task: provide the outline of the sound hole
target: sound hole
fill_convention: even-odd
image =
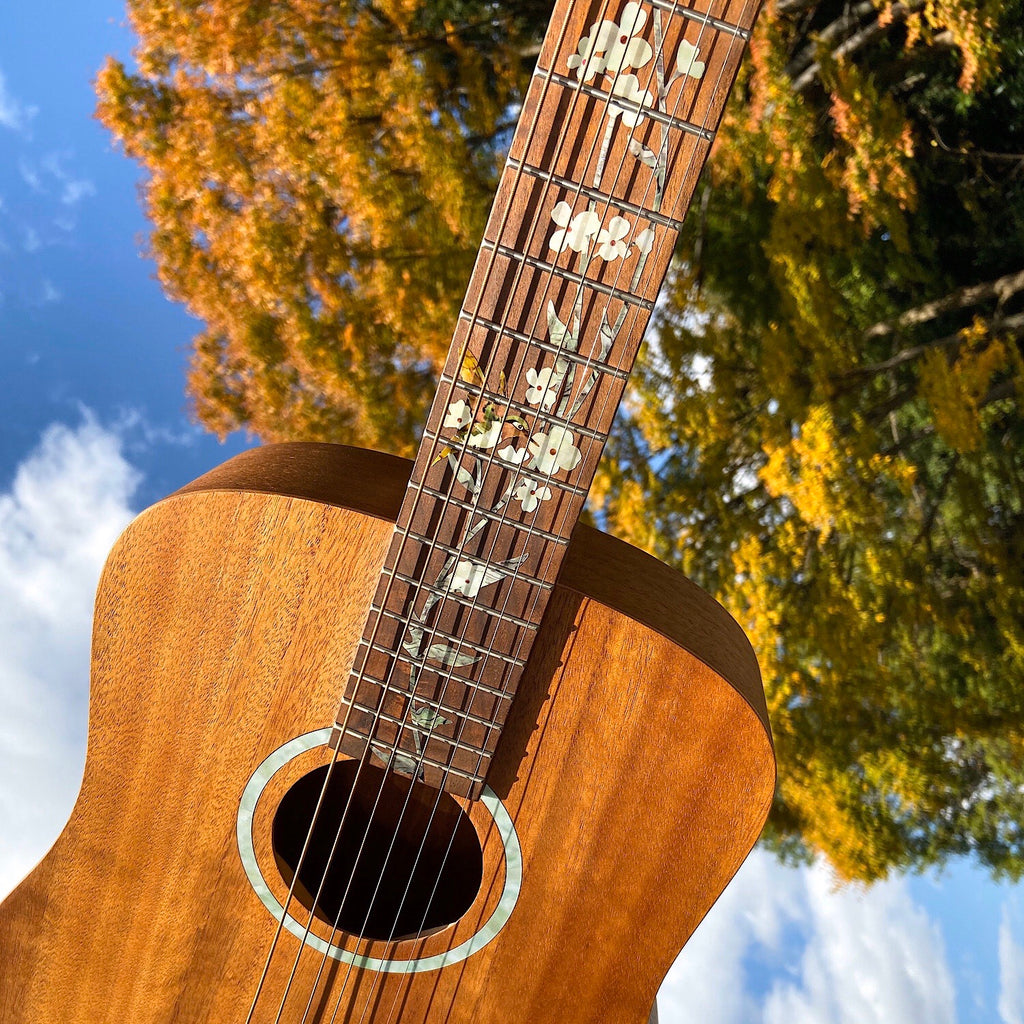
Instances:
[[[365,764],[356,782],[358,762],[345,760],[334,767],[293,895],[326,924],[365,938],[387,940],[428,933],[457,921],[471,907],[482,881],[482,853],[474,826],[453,798],[444,792]],[[328,770],[326,764],[299,779],[286,794],[273,818],[272,847],[284,882],[290,887]],[[332,858],[331,851],[341,825],[341,834]],[[320,890],[315,909],[312,902]]]

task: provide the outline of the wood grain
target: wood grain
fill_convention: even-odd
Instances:
[[[143,513],[118,541],[104,572],[96,608],[88,755],[83,788],[69,824],[43,862],[0,908],[0,1019],[11,1024],[244,1021],[275,924],[240,868],[234,833],[239,795],[262,758],[298,734],[329,725],[390,536],[387,505],[400,493],[408,464],[374,453],[317,446],[277,446],[242,457]],[[756,839],[772,798],[774,763],[754,659],[738,628],[707,596],[652,560],[579,527],[488,776],[516,824],[525,871],[518,903],[502,933],[468,961],[436,972],[383,978],[363,970],[348,976],[338,1020],[385,1022],[615,1022],[643,1024],[665,970]],[[500,845],[479,802],[466,805],[484,847],[484,882],[475,904],[458,924],[417,943],[398,943],[395,957],[421,955],[457,944],[488,914],[505,879]],[[255,1020],[273,1021],[298,944],[286,933],[273,960]],[[303,953],[282,1021],[297,1023],[315,982],[320,957]],[[317,983],[311,1020],[328,1021],[347,973],[333,962]],[[269,804],[258,809],[255,839],[266,858]],[[348,937],[350,948],[380,948]]]

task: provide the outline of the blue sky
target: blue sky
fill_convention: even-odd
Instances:
[[[117,533],[135,512],[248,445],[243,436],[221,445],[189,422],[183,388],[187,346],[198,325],[164,297],[139,249],[147,227],[135,195],[140,171],[115,150],[94,119],[91,80],[107,52],[127,57],[132,42],[121,9],[113,0],[65,0],[58,13],[29,5],[8,5],[0,40],[0,400],[4,413],[0,430],[0,896],[13,886],[45,851],[66,818],[77,791],[84,755],[91,600],[99,568]],[[659,996],[665,1024],[868,1024],[885,1021],[900,1024],[1024,1024],[1024,898],[1019,888],[995,884],[967,862],[951,865],[941,875],[894,879],[868,890],[836,889],[825,866],[792,871],[755,852],[677,961]]]

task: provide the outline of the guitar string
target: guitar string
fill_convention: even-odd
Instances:
[[[613,292],[613,296],[617,290],[618,280],[623,272],[624,264],[620,264]],[[698,42],[703,39],[703,28],[707,26],[708,20],[707,15],[702,23],[702,28],[698,36]],[[450,851],[452,842],[454,838],[454,832],[446,850],[445,857],[442,863],[442,871],[444,862],[447,860],[447,856]],[[432,892],[426,913],[429,913],[429,905],[433,898],[436,889],[437,883],[435,882],[434,890]],[[662,91],[659,101],[662,106],[663,107],[665,93]],[[605,406],[610,400],[610,395],[606,390],[605,395]],[[610,196],[606,208],[610,207],[614,200],[614,196]],[[403,894],[403,901],[408,892],[408,888],[411,883],[411,877],[410,879],[410,883],[407,883],[406,891]],[[620,162],[620,168],[616,171],[615,178],[617,182],[621,168],[621,159]],[[423,924],[421,920],[421,924],[416,937],[417,939],[422,932]],[[692,152],[690,160],[691,164],[696,154]],[[676,108],[678,108],[681,98],[681,94],[678,100],[677,98]],[[396,991],[395,1001],[397,1002],[400,992]],[[645,190],[645,199],[646,197],[646,192],[649,191],[650,183],[649,183]],[[368,999],[372,999],[373,988],[372,987]],[[388,943],[389,945],[393,937],[393,931],[391,936],[389,936]],[[659,57],[661,57],[663,50],[663,44],[662,47],[659,51]],[[482,755],[478,759],[478,767],[480,762],[482,762]],[[378,973],[378,975],[374,982],[374,988],[377,980],[380,976]],[[674,3],[673,10],[669,13],[674,13],[674,8],[678,5]],[[655,72],[652,68],[652,79]],[[436,812],[437,806],[435,803],[434,812]],[[622,160],[625,158],[625,152],[624,150]],[[422,851],[422,844],[419,852],[421,855]],[[419,853],[417,856],[417,860],[418,862]],[[428,832],[429,830],[429,822],[428,824]],[[413,869],[415,871],[415,863]],[[662,110],[667,113],[667,110]],[[664,43],[664,38],[662,42]],[[403,939],[402,941],[407,941]]]
[[[660,109],[662,109],[663,113],[668,113],[665,107],[665,99],[664,101],[665,92],[663,91],[659,97],[658,104]],[[621,275],[623,271],[623,265],[621,264],[620,271],[617,275]],[[702,39],[702,30],[698,37],[698,41]],[[478,757],[478,767],[482,758],[483,757]],[[635,287],[636,283],[636,278],[634,281],[634,285],[630,287]],[[606,393],[606,401],[609,399]],[[431,895],[431,901],[433,897],[433,891]],[[435,884],[434,891],[436,891],[436,882]],[[654,35],[658,35],[657,30]],[[620,318],[620,325],[622,325],[622,322]],[[660,58],[660,49],[659,51],[659,60]],[[669,84],[672,84],[671,78]],[[465,726],[465,722],[463,722],[463,727]],[[408,894],[408,885],[406,891]],[[705,23],[707,25],[707,17]],[[641,266],[638,270],[642,270]],[[450,843],[449,849],[451,849],[451,845]],[[422,924],[420,930],[422,932]],[[691,156],[691,163],[692,161],[692,154]],[[616,181],[617,179],[617,172],[616,174]],[[432,819],[433,815],[432,813],[431,817]],[[429,821],[428,823],[428,829],[429,827]],[[415,863],[414,865],[414,871],[415,869]],[[420,858],[418,856],[417,860]],[[659,26],[656,27],[659,29]],[[639,273],[636,274],[639,276]],[[488,731],[489,733],[489,726]],[[421,851],[422,853],[422,846]],[[404,893],[403,898],[404,900]],[[667,139],[666,142],[667,145]],[[616,285],[617,288],[617,282]],[[435,808],[436,811],[436,805]],[[429,908],[429,902],[428,905]]]
[[[610,199],[606,204],[606,212],[608,208],[610,208],[611,203]],[[619,271],[617,277],[622,275],[622,265],[620,265]],[[478,766],[479,768],[479,764],[482,760],[482,756],[481,755],[478,759]],[[466,724],[464,720],[462,723],[462,727],[464,728]],[[493,723],[492,726],[488,726],[488,734],[493,725]],[[616,181],[618,178],[618,172],[616,172]],[[523,637],[520,637],[520,642],[522,642]],[[606,392],[606,403],[608,399]],[[532,533],[532,523],[531,525],[531,535]],[[621,160],[620,162],[620,170],[621,168]],[[617,280],[616,282],[616,288],[617,286]],[[706,23],[706,18],[705,20],[705,25]],[[445,774],[447,775],[447,770]],[[539,595],[536,596],[539,597]],[[579,194],[578,192],[577,195]],[[537,599],[536,597],[535,600]],[[435,809],[436,811],[436,806]]]
[[[350,673],[358,679],[353,692],[353,700],[349,705],[333,746],[333,755],[326,774],[305,841],[295,868],[295,872],[289,888],[282,913],[267,955],[246,1022],[250,1024],[265,983],[274,954],[278,944],[288,910],[294,897],[294,891],[302,867],[308,852],[312,835],[322,808],[324,799],[331,781],[331,777],[340,755],[340,747],[347,729],[358,690],[365,676],[366,669],[364,660],[364,667],[357,673]],[[329,862],[333,855],[352,802],[364,764],[373,756],[369,736],[367,746],[359,761],[356,774],[348,800],[344,809],[335,842],[329,855]],[[552,82],[548,79],[542,83],[541,93],[532,123],[529,127],[526,143],[527,150],[532,143],[539,123],[544,101]],[[298,964],[298,960],[305,948],[305,940],[312,925],[313,910],[311,910],[299,948],[276,1019],[279,1019]],[[497,248],[491,252],[483,277],[474,316],[474,321],[478,317],[480,305],[497,258]],[[405,527],[401,534],[399,548],[393,563],[398,564],[410,531],[418,501],[423,491],[416,495]],[[391,588],[395,580],[395,570],[392,570],[386,582],[385,591],[380,603],[381,608],[386,607]],[[557,50],[561,49],[570,20],[567,17],[556,44]],[[374,641],[382,617],[379,612],[371,633],[370,644]],[[516,170],[512,188],[513,194],[517,188],[523,171],[521,167]],[[504,231],[512,208],[507,205],[499,231]],[[431,443],[429,457],[432,462],[439,438],[435,436]],[[322,882],[311,907],[315,908],[322,889]],[[385,767],[385,772],[390,771],[394,753]],[[386,697],[389,687],[385,687],[385,692],[381,697],[381,708]],[[464,444],[460,453],[460,458],[465,454],[468,445]],[[613,0],[605,0],[604,12]],[[409,599],[410,605],[417,598],[413,595]],[[374,722],[375,727],[379,719],[379,713]],[[395,538],[390,542],[393,548]],[[396,535],[400,532],[396,525]]]
[[[429,730],[428,731],[428,738],[427,736],[428,742],[433,730],[431,729]],[[474,598],[473,605],[475,606],[477,599],[478,601],[478,596],[475,600]],[[487,733],[489,736],[490,727],[489,725],[487,728]],[[444,694],[442,693],[441,698],[442,703]],[[535,228],[536,226],[537,219],[535,216]],[[520,375],[521,373],[523,368],[521,366],[520,369]],[[550,184],[550,176],[547,183],[548,184]],[[420,765],[422,766],[422,759],[421,757]],[[503,521],[505,516],[505,515],[503,514],[502,519]],[[463,723],[463,728],[465,725],[465,720]],[[489,460],[486,460],[488,464],[489,464]],[[512,487],[514,487],[514,483],[513,482]],[[445,770],[445,777],[447,773]],[[461,734],[460,732],[460,737],[458,738],[461,738]],[[570,114],[571,116],[571,112],[570,110]],[[505,514],[507,514],[507,510],[506,512]],[[485,473],[485,468],[484,471]],[[520,639],[521,641],[521,636]],[[407,803],[408,805],[408,800]]]
[[[422,934],[423,928],[433,900],[441,877],[448,857],[451,851],[456,833],[453,831],[448,843],[441,865],[434,887],[427,902],[426,908],[417,933],[415,938],[418,939]],[[373,992],[375,988],[377,981],[383,977],[382,973],[378,972],[375,977],[366,1001],[362,1015],[360,1018],[360,1022],[362,1021],[373,997]],[[399,999],[401,995],[401,989],[396,987],[395,994],[388,1017],[388,1022],[392,1018]],[[718,80],[712,92],[716,92],[720,85],[721,76],[731,56],[732,44],[730,42],[730,51],[726,56],[725,61],[720,69]],[[701,28],[698,34],[696,42],[701,42],[703,38],[703,32],[709,23],[710,11],[701,23]],[[623,272],[624,264],[621,264],[618,269],[613,292],[617,289],[618,281]],[[689,171],[694,159],[696,155],[696,150],[691,155],[689,164],[683,176],[684,181],[686,176]],[[685,85],[680,91],[675,107],[677,111],[682,100],[682,95],[685,91]],[[410,879],[407,884],[405,893],[403,895],[403,903],[412,880],[411,874],[415,871],[415,862],[410,875]],[[646,197],[650,189],[650,181],[645,188],[645,192],[639,204],[643,206],[643,201]],[[605,391],[604,408],[610,400],[609,392]],[[673,9],[669,13],[670,19],[674,14],[677,3],[673,3]],[[388,940],[388,946],[394,940],[393,933]],[[417,856],[417,863],[423,847],[422,844],[420,850]],[[662,48],[659,54],[663,53],[664,45],[664,38],[663,36]],[[619,170],[616,173],[616,181],[618,178]],[[438,805],[435,802],[435,813]],[[705,126],[707,121],[707,117],[705,117]],[[428,834],[430,824],[428,821]],[[426,835],[424,835],[424,842],[425,844]],[[403,939],[398,941],[407,941]],[[662,99],[665,98],[663,93]],[[654,73],[652,71],[652,79]],[[399,914],[401,909],[400,905]]]
[[[703,29],[707,24],[708,20],[707,15],[702,23],[702,29],[698,36],[698,41],[701,41],[703,38]],[[663,111],[663,112],[667,113],[667,111],[664,107],[664,92],[659,99],[659,103]],[[619,271],[617,277],[622,275],[624,264],[620,266]],[[610,396],[606,393],[605,401],[606,405],[609,400],[610,400]],[[478,767],[482,760],[482,755],[478,757]],[[696,153],[691,153],[691,165],[695,154]],[[616,172],[616,181],[618,177],[618,172]],[[419,931],[422,932],[422,923]],[[408,887],[407,885],[406,893],[407,895]],[[463,727],[465,726],[465,722],[463,722]],[[450,842],[448,848],[450,851]],[[616,291],[617,289],[617,281],[616,283]],[[436,882],[435,884],[435,892],[436,890]],[[676,105],[678,108],[678,101]],[[661,52],[659,51],[659,57]],[[436,810],[436,804],[435,806],[435,812]],[[391,937],[389,937],[389,943]],[[649,184],[648,189],[649,191]],[[429,829],[429,822],[428,827]],[[422,846],[421,851],[422,853]],[[403,899],[404,901],[404,894]],[[653,72],[652,75],[653,78]],[[447,857],[447,851],[446,854]],[[415,864],[414,867],[415,870]]]
[[[529,234],[525,248],[528,252],[537,229],[542,222],[540,216],[546,197],[549,192],[558,158],[560,154],[556,154],[553,164],[543,184],[544,193],[541,197],[533,217]],[[441,788],[438,792],[437,797],[428,820],[424,836],[416,855],[411,871],[415,872],[423,851],[426,840],[429,835],[430,829],[440,804],[440,800],[443,794],[443,786],[451,770],[446,767],[443,771]],[[492,561],[495,546],[499,538],[500,529],[509,513],[511,502],[504,507],[498,522],[498,526],[490,538],[491,544],[491,551],[484,557],[488,562]],[[527,537],[524,546],[528,545],[535,534],[536,521],[540,515],[539,507],[534,513],[532,519],[528,520]],[[508,579],[509,585],[505,593],[504,605],[506,606],[511,597],[512,585],[518,579],[519,573],[518,565]],[[583,163],[584,169],[589,166],[594,154],[597,150],[598,143],[602,135],[598,132],[594,135],[593,143],[586,159]],[[550,270],[547,275],[547,279],[544,286],[544,295],[538,303],[538,308],[543,308],[544,301],[547,297],[549,288],[554,277],[554,271]],[[517,648],[513,655],[518,659],[520,654],[520,650],[526,639],[527,634],[525,630],[519,631]],[[377,884],[377,888],[371,898],[371,910],[373,901],[379,891],[383,876],[391,850],[389,850]],[[604,106],[601,119],[596,123],[600,124],[614,96],[609,92],[602,99]],[[454,740],[458,744],[467,725],[468,719],[463,717]],[[582,178],[576,188],[570,205],[574,206],[582,193],[583,183]],[[493,632],[483,659],[485,660],[493,654],[493,646],[497,636]],[[412,878],[411,873],[409,880],[403,892],[399,905],[399,915],[407,897]],[[553,481],[554,467],[546,473],[534,475],[540,477],[543,483],[547,483]],[[511,680],[509,672],[506,677],[499,700],[507,695],[507,689]],[[394,930],[398,923],[396,914],[396,921],[392,926],[392,930],[385,942],[385,948],[391,944],[394,936]],[[347,984],[347,976],[339,994],[335,1014],[336,1015],[344,994],[344,990]],[[410,941],[417,942],[423,931],[424,924],[422,920],[416,933]],[[544,417],[544,410],[539,407],[534,418],[534,426]],[[584,371],[591,369],[592,356],[589,356],[586,361],[581,364]],[[605,204],[605,213],[614,201],[614,195],[608,195]],[[476,691],[470,695],[470,707],[465,709],[466,713],[470,711],[477,695]],[[488,740],[495,724],[493,720],[486,728],[486,735]],[[478,755],[476,772],[478,773],[484,757],[482,753]],[[532,325],[526,329],[527,334],[532,334],[537,324],[536,319]],[[534,590],[534,608],[540,597],[540,590]],[[496,614],[501,618],[505,612],[505,606],[496,609]],[[493,454],[487,458],[487,464],[483,471],[485,475],[493,458]],[[440,700],[443,705],[445,691],[449,683],[446,679]],[[564,350],[564,341],[556,347],[556,355]],[[368,998],[372,999],[376,986],[376,977]],[[617,183],[621,169],[622,163],[620,159],[620,165],[614,177]],[[519,369],[517,376],[517,383],[525,366],[525,362]],[[506,490],[506,494],[515,487],[515,479]],[[451,843],[451,841],[445,851],[444,862],[446,862]],[[474,611],[478,597],[473,600],[470,612]],[[364,930],[371,911],[368,910],[363,926]],[[581,292],[586,285],[580,283],[579,287]],[[561,55],[560,50],[555,53],[556,58]],[[512,291],[514,292],[517,282],[513,283]],[[515,385],[509,393],[515,393]],[[574,111],[570,110],[569,121]],[[522,273],[522,264],[518,272]],[[584,83],[581,77],[580,85]],[[518,471],[514,476],[518,478]],[[575,90],[580,92],[580,87]],[[403,816],[405,810],[403,806]],[[377,977],[381,977],[378,972]],[[349,973],[352,971],[350,966]],[[631,130],[630,137],[633,134]],[[575,307],[575,298],[573,303]],[[612,189],[614,190],[614,183]]]
[[[538,116],[543,108],[543,104],[547,90],[549,88],[547,79],[542,86],[541,96],[538,102]],[[569,22],[567,20],[564,24],[560,37],[555,47],[556,53],[560,51],[564,39],[564,35]],[[572,103],[570,104],[569,117],[573,115],[575,111],[575,107],[577,98],[580,94],[581,90],[577,89],[572,96]],[[473,611],[474,611],[479,600],[479,594],[473,600],[466,614],[467,620],[471,615]],[[506,210],[504,219],[498,230],[498,236],[500,239],[508,220],[508,210]],[[482,471],[482,475],[486,473],[489,468],[493,457],[493,452],[491,457],[485,460],[481,458],[481,462],[486,462],[486,463]],[[429,627],[425,632],[429,631],[432,638],[437,627],[437,619],[435,618],[433,625]],[[508,506],[506,506],[506,510],[499,519],[499,530],[508,512]],[[533,139],[528,134],[525,145],[527,152]],[[519,379],[521,379],[521,375],[525,367],[525,362],[524,365],[520,367],[517,376],[517,384]],[[478,509],[479,495],[477,495],[475,503],[470,507],[474,510]],[[429,742],[433,732],[432,726],[428,731],[427,740],[424,742]],[[546,188],[551,182],[551,175],[549,174],[544,184]],[[477,307],[474,311],[474,318],[479,315],[479,301]],[[464,454],[467,449],[465,444],[463,444],[460,454]],[[445,695],[443,691],[440,698],[442,705]],[[321,964],[321,971],[324,965],[326,961],[326,955]],[[537,219],[537,215],[535,215],[534,222],[534,228],[536,227]],[[422,767],[422,759],[421,757],[418,767]],[[493,256],[490,262],[493,267]],[[519,270],[519,273],[522,273],[522,265]],[[472,521],[472,514],[469,518],[470,522]],[[447,778],[448,773],[446,769],[445,775]],[[337,927],[337,920],[335,923],[335,930]],[[405,806],[403,806],[403,816],[404,814]],[[515,289],[515,285],[513,285],[513,292]],[[378,793],[378,801],[379,799],[380,793]],[[364,843],[366,838],[364,834]],[[447,687],[447,679],[445,685]],[[406,807],[407,805],[408,799],[406,802]],[[333,931],[332,933],[332,940],[333,938]],[[488,727],[488,733],[490,728]],[[351,970],[351,964],[349,969]]]

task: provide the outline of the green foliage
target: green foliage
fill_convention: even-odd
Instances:
[[[919,22],[890,26],[847,57],[812,42],[807,31],[826,37],[839,10],[823,3],[810,12],[763,22],[704,187],[710,191],[700,216],[688,219],[681,253],[697,253],[675,272],[656,342],[647,351],[596,493],[600,514],[612,528],[679,565],[723,600],[747,629],[763,662],[781,774],[769,841],[787,857],[822,851],[843,877],[870,880],[967,852],[1013,878],[1024,871],[1024,423],[1021,412],[1024,269],[1024,135],[1017,112],[1024,99],[1024,38],[1018,5],[956,5],[962,23],[947,33],[940,5],[928,5]],[[819,69],[807,85],[799,78],[812,57]]]

